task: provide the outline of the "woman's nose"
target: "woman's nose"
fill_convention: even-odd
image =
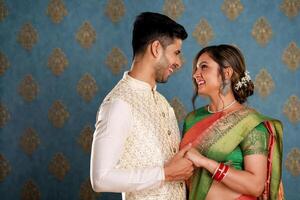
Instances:
[[[194,72],[193,78],[195,79],[197,79],[201,76],[199,74],[195,73]]]
[[[193,79],[194,77],[195,79],[201,76],[200,70],[196,69],[196,70],[193,75]]]

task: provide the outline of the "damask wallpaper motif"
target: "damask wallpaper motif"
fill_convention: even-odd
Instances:
[[[143,11],[150,11],[164,13],[185,26],[189,36],[183,45],[182,69],[176,72],[165,85],[159,85],[158,89],[167,97],[173,107],[180,126],[186,114],[192,110],[191,100],[193,89],[191,76],[192,70],[192,61],[196,53],[206,45],[225,43],[232,44],[241,49],[245,56],[248,69],[255,83],[255,95],[249,99],[249,104],[265,114],[280,119],[284,125],[284,144],[283,177],[287,200],[300,199],[299,189],[300,181],[300,141],[299,137],[300,121],[300,34],[300,0],[275,0],[271,1],[247,0],[161,0],[154,1],[114,0],[91,0],[87,1],[53,0],[28,1],[16,0],[0,0],[0,198],[4,200],[19,199],[77,199],[88,200],[92,199],[113,200],[121,199],[120,194],[106,193],[96,193],[92,191],[89,179],[89,165],[92,137],[97,109],[105,96],[130,67],[132,58],[131,41],[132,24],[136,15]],[[197,106],[206,104],[206,99],[198,99]]]

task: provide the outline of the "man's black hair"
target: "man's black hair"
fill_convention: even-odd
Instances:
[[[158,13],[148,12],[143,12],[137,16],[134,23],[132,39],[133,57],[138,54],[144,52],[148,44],[158,39],[164,47],[168,45],[176,38],[183,40],[187,38],[188,35],[183,26],[177,23],[173,20],[166,16]]]

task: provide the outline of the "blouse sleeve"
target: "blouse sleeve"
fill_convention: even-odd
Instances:
[[[269,135],[268,131],[264,125],[265,124],[261,123],[251,131],[241,143],[241,145],[240,145],[244,156],[248,155],[259,154],[268,155],[268,143]]]

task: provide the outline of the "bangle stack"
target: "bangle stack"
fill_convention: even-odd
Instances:
[[[230,167],[224,164],[225,163],[220,163],[216,170],[215,171],[212,177],[215,180],[219,182],[220,182],[224,179],[228,172],[229,168]]]

